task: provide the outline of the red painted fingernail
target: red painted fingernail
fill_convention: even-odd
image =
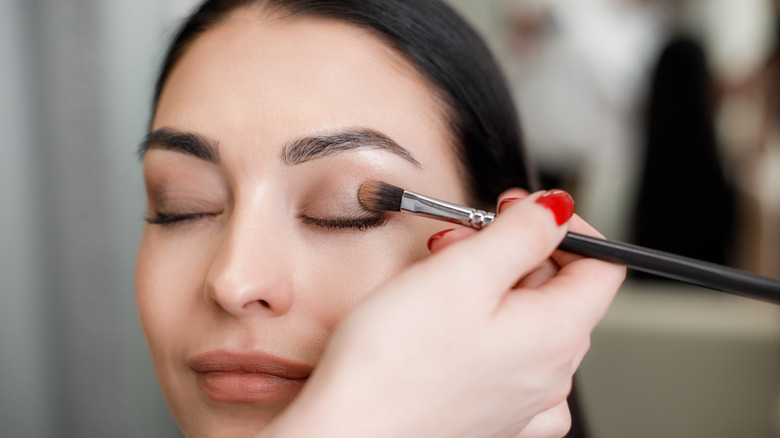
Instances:
[[[562,190],[557,189],[548,191],[539,197],[536,201],[536,203],[543,206],[552,212],[558,226],[560,226],[566,223],[574,214],[574,201],[568,193]]]
[[[449,230],[444,230],[437,233],[433,235],[428,239],[427,246],[427,247],[430,252],[433,242],[441,238],[445,235],[451,231],[453,231],[453,229],[447,229]]]
[[[500,213],[502,209],[503,208],[508,204],[520,198],[505,198],[500,201],[497,207],[497,212]]]

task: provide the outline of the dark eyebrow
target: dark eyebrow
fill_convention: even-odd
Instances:
[[[139,147],[138,154],[142,158],[148,150],[155,148],[176,151],[192,155],[198,158],[217,164],[219,161],[218,151],[216,142],[206,137],[196,133],[178,131],[168,128],[161,128],[148,134]]]
[[[291,166],[334,154],[359,149],[371,149],[388,151],[400,156],[418,167],[422,167],[418,160],[406,149],[402,147],[389,137],[374,130],[362,128],[350,128],[297,139],[285,145],[280,156],[284,163]]]

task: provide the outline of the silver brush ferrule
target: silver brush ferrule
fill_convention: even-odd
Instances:
[[[476,209],[455,204],[418,194],[410,191],[405,191],[402,198],[401,205],[401,210],[408,211],[428,217],[447,221],[476,229],[481,229],[492,222],[495,218],[495,214]]]

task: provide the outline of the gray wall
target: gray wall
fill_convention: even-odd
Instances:
[[[136,315],[133,294],[133,263],[144,210],[140,168],[134,152],[144,133],[154,71],[169,29],[171,5],[154,0],[115,1],[97,0],[1,0],[0,5],[0,126],[4,139],[0,161],[0,405],[0,436],[175,436],[177,432],[160,397]]]

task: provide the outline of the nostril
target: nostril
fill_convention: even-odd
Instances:
[[[265,308],[270,308],[270,304],[265,300],[259,300],[259,303]]]

